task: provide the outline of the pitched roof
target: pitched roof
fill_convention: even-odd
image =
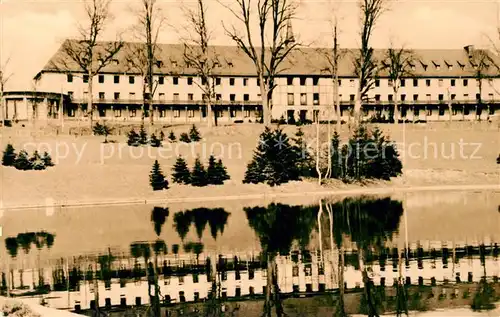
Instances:
[[[412,51],[415,63],[411,72],[415,77],[472,77],[474,72],[465,49],[421,49]],[[280,75],[319,75],[328,76],[329,63],[326,56],[331,53],[331,49],[325,48],[314,48],[306,47],[292,50],[280,66]],[[244,52],[235,46],[211,46],[210,53],[219,60],[220,66],[213,70],[214,75],[235,76],[255,76],[255,68],[253,63]],[[196,75],[196,71],[184,63],[184,44],[158,44],[157,60],[161,61],[161,65],[155,65],[154,70],[155,74],[167,74]],[[131,52],[136,51],[140,43],[126,42],[121,50],[116,54],[114,63],[110,63],[101,70],[102,73],[127,73],[132,74],[136,73],[129,66],[127,60]],[[44,67],[41,72],[82,72],[81,68],[64,52],[63,44]],[[354,77],[353,59],[359,49],[342,49],[340,53],[342,57],[339,63],[339,77]],[[488,75],[497,76],[499,71],[494,65],[500,66],[500,58],[491,52],[483,50],[475,50],[485,53],[495,63],[488,68]],[[374,58],[380,62],[385,59],[386,50],[377,48],[374,52]],[[101,49],[114,42],[100,42],[97,51]],[[379,76],[384,77],[384,72],[380,71]]]

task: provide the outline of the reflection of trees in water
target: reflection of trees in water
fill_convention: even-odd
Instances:
[[[174,227],[182,241],[184,240],[190,230],[191,224],[195,224],[196,233],[200,241],[207,224],[210,228],[211,237],[216,240],[219,234],[222,235],[228,219],[229,213],[222,208],[197,208],[175,213],[174,216]]]
[[[157,236],[160,236],[162,229],[162,227],[165,223],[169,215],[169,208],[155,207],[152,209],[151,216],[151,220],[153,224],[154,228],[154,230]]]
[[[309,243],[311,232],[316,224],[316,219],[317,207],[292,206],[288,205],[272,203],[266,207],[250,207],[244,208],[250,227],[254,230],[259,238],[263,254],[265,255],[267,263],[267,284],[265,294],[265,299],[264,312],[265,316],[272,316],[273,306],[277,316],[283,316],[284,313],[278,283],[278,279],[275,258],[277,254],[289,254],[294,241],[298,242],[302,249],[306,248]]]

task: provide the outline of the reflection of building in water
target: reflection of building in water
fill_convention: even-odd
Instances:
[[[482,250],[478,247],[470,247],[451,249],[443,248],[439,249],[425,248],[410,250],[408,260],[403,257],[403,276],[407,283],[427,285],[460,282],[479,282],[485,271],[488,277],[497,280],[500,273],[500,265],[498,259],[498,246],[487,246]],[[288,256],[278,256],[276,260],[278,269],[278,282],[282,293],[302,292],[319,292],[338,288],[338,252],[324,251],[323,260],[319,251],[294,251]],[[160,294],[168,301],[174,303],[194,301],[206,298],[211,285],[205,259],[200,257],[198,266],[192,265],[195,261],[185,256],[176,258],[159,256],[159,263],[169,260],[171,266],[160,267]],[[90,263],[79,262],[77,266],[82,272],[80,281],[71,273],[73,265],[66,262],[43,270],[44,282],[50,284],[52,291],[44,297],[49,306],[61,309],[87,309],[94,305],[94,284],[86,276],[84,270]],[[237,265],[231,256],[225,258],[224,265],[218,266],[218,278],[221,283],[223,297],[236,297],[263,294],[266,283],[266,265],[251,257],[239,256]],[[133,259],[120,259],[113,262],[108,281],[99,281],[99,306],[140,305],[148,303],[148,283],[145,277],[145,270],[140,277],[121,278],[119,267],[126,267],[133,273]],[[375,285],[384,284],[390,286],[399,275],[397,252],[388,251],[372,255],[367,261]],[[357,269],[357,257],[355,253],[350,252],[345,255],[345,264],[344,280],[348,288],[362,286],[361,272]],[[21,284],[34,291],[33,285],[39,285],[39,271],[35,269],[14,270],[14,284],[18,289]],[[175,269],[178,263],[182,267],[186,269]],[[13,290],[13,294],[27,291]]]

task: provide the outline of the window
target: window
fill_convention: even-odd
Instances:
[[[247,86],[248,84],[248,78],[243,78],[243,86]]]
[[[235,82],[235,79],[234,78],[230,78],[229,81],[230,86],[234,86]]]
[[[381,80],[377,79],[375,81],[375,87],[380,87],[380,81]]]
[[[192,85],[193,83],[193,78],[192,77],[188,77],[187,80],[187,85]]]
[[[393,86],[393,82],[390,78],[388,81],[388,86],[391,87]]]
[[[165,93],[159,93],[159,99],[163,101],[164,99],[165,101]]]
[[[88,83],[89,79],[89,76],[85,74],[84,76],[83,74],[83,83]]]
[[[319,81],[319,77],[313,77],[313,84],[314,86],[318,86]]]
[[[307,105],[307,94],[305,93],[301,93],[300,96],[300,104],[303,105]]]
[[[489,106],[489,115],[494,115],[495,113],[495,108],[493,106]]]
[[[117,117],[121,117],[121,109],[114,109],[114,116]]]
[[[173,77],[173,85],[178,85],[179,78],[177,77]]]
[[[166,117],[166,109],[162,108],[159,110],[159,116],[163,118]]]
[[[220,94],[216,94],[216,100],[218,101],[222,100],[222,95]]]
[[[120,77],[119,75],[115,75],[113,78],[114,83],[117,84],[119,83]]]
[[[439,79],[438,82],[438,86],[441,87],[443,86],[443,79]]]
[[[456,84],[456,80],[455,79],[451,79],[450,82],[450,84],[453,88]]]
[[[426,100],[429,102],[431,102],[431,94],[426,94]]]
[[[469,99],[469,95],[468,94],[464,94],[464,100],[468,100]]]
[[[314,93],[313,96],[313,104],[315,105],[319,105],[320,103],[320,97],[319,93]]]
[[[354,101],[355,99],[355,95],[354,94],[350,94],[350,101]]]
[[[476,99],[477,101],[481,100],[481,96],[478,92],[476,95]]]
[[[304,77],[300,77],[300,84],[301,86],[305,86],[306,84],[306,79],[308,78]]]
[[[222,78],[218,77],[216,78],[215,79],[215,84],[217,85],[221,85],[221,79]]]
[[[439,116],[444,116],[445,108],[443,107],[439,107]]]
[[[494,101],[494,97],[493,93],[489,93],[488,96],[488,98],[491,100],[489,101]],[[69,95],[69,92],[68,93]]]
[[[480,81],[481,80],[477,80],[476,78],[476,86],[479,87]]]
[[[339,88],[342,84],[342,80],[339,79],[338,82],[338,83]]]
[[[444,99],[444,95],[443,94],[439,94],[438,96],[438,100],[441,101],[445,100]]]
[[[180,117],[180,110],[178,109],[174,109],[173,112],[173,116],[177,118]]]
[[[354,87],[354,81],[355,83],[354,79],[350,79],[349,83],[350,81],[350,87]]]
[[[400,81],[401,85],[401,87],[405,87],[405,79],[401,79]]]
[[[129,95],[129,99],[131,100],[135,100],[135,93],[134,92],[130,92]]]
[[[413,109],[414,115],[415,116],[417,116],[418,118],[419,114],[419,109],[420,108],[416,107]]]
[[[120,93],[119,92],[115,92],[114,95],[114,100],[116,100],[120,99]]]
[[[99,92],[99,99],[105,99],[105,93],[103,92]]]
[[[287,77],[287,85],[289,86],[293,85],[293,77]]]
[[[72,81],[73,83],[73,75],[71,74],[67,74],[67,82],[71,83]]]
[[[229,112],[229,116],[232,118],[236,117],[237,113],[236,109],[231,108]],[[236,279],[240,279],[237,277],[239,277],[238,273],[240,272],[238,271],[236,271]]]
[[[98,78],[98,82],[100,83],[104,83],[104,75],[99,75]]]
[[[394,95],[390,94],[388,96],[388,101],[392,102],[393,100],[393,96]]]
[[[260,86],[260,79],[258,78],[256,78],[256,84],[259,88]]]
[[[452,115],[457,115],[458,113],[458,109],[454,107],[452,109]]]
[[[451,94],[451,100],[455,100],[456,96],[456,94]]]
[[[250,117],[250,110],[245,110],[244,115],[246,117]]]
[[[137,112],[136,109],[130,109],[129,112],[129,116],[132,117],[136,117]]]
[[[222,110],[218,111],[217,112],[217,117],[224,117],[224,111]]]
[[[413,101],[418,101],[418,94],[414,94],[413,97]]]
[[[69,108],[68,111],[68,116],[71,117],[75,117],[75,109],[71,108]]]
[[[174,93],[173,96],[173,101],[179,101],[179,93]]]
[[[469,108],[467,107],[465,107],[463,111],[464,113],[464,115],[469,115]]]
[[[74,94],[74,92],[72,91],[68,91],[68,95],[69,99],[72,99]]]
[[[230,101],[234,102],[235,100],[235,94],[230,94]]]
[[[188,111],[188,116],[189,118],[193,118],[194,116],[194,110],[190,109]]]
[[[243,97],[244,101],[249,101],[249,94],[245,94],[243,95],[244,99]]]
[[[431,80],[430,79],[426,79],[426,86],[429,87],[431,86]]]
[[[427,116],[432,116],[432,110],[433,109],[429,108],[427,110]]]
[[[288,93],[288,99],[287,97],[288,103],[289,106],[294,105],[294,94],[292,93]]]
[[[406,99],[406,94],[401,94],[401,98],[400,98],[403,103]]]
[[[381,95],[380,94],[376,94],[375,96],[375,100],[376,102],[380,102],[380,99]]]
[[[156,66],[159,68],[161,68],[163,65],[163,61],[161,60],[157,60],[156,62]]]
[[[163,85],[164,83],[164,78],[165,77],[161,76],[158,78],[158,83],[159,85]]]
[[[206,85],[207,83],[207,81],[205,77],[202,77],[201,79],[201,83],[202,85]]]
[[[464,87],[468,86],[468,79],[463,79],[463,85]]]
[[[413,87],[418,87],[418,79],[413,79]]]
[[[135,77],[133,76],[129,76],[129,84],[134,84],[135,82]]]
[[[194,99],[194,95],[191,93],[190,93],[187,95],[188,101],[193,101]]]

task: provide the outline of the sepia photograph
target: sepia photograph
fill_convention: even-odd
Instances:
[[[500,0],[0,0],[0,317],[414,317],[500,317]]]

